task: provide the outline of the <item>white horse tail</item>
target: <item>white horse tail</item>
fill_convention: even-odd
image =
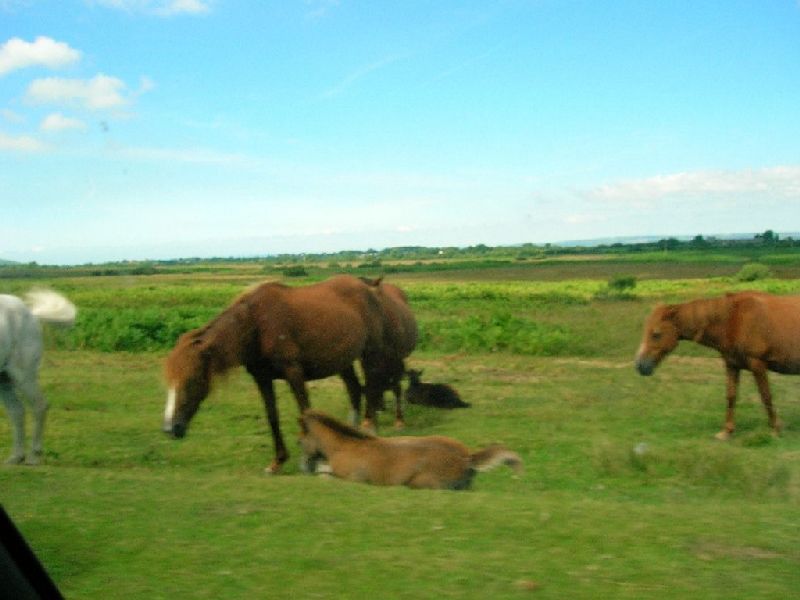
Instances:
[[[39,290],[32,290],[25,295],[25,302],[32,314],[39,320],[44,322],[69,326],[74,324],[77,314],[77,308],[67,298],[53,291],[41,289]]]
[[[518,474],[522,473],[522,461],[518,454],[500,445],[493,445],[473,453],[470,457],[471,467],[477,471],[487,471],[501,465],[506,464]]]

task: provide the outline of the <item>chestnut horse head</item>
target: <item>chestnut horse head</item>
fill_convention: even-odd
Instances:
[[[168,388],[168,393],[164,416],[163,430],[176,438],[181,438],[185,436],[189,423],[210,391],[211,369],[211,354],[207,343],[197,335],[197,331],[190,331],[182,336],[167,358],[165,365],[165,372]]]
[[[677,315],[677,307],[662,304],[655,307],[645,322],[642,339],[636,355],[635,364],[639,374],[647,376],[651,375],[664,357],[674,350],[680,339],[678,326],[676,321]]]

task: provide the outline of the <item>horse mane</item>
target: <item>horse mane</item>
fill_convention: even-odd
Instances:
[[[371,278],[360,276],[357,278],[367,285],[371,287],[379,287],[383,280],[384,276],[382,275],[376,278]]]
[[[732,301],[736,295],[728,293],[722,296],[692,300],[681,304],[669,305],[667,308],[673,311],[677,316],[680,333],[684,339],[691,339],[698,342],[703,338],[707,330],[716,324],[725,321],[728,317]]]
[[[247,302],[249,297],[256,290],[248,290],[239,296],[223,311],[202,327],[186,332],[180,337],[165,363],[165,373],[168,381],[181,381],[197,371],[197,361],[207,360],[207,373],[209,377],[222,374],[241,363],[243,347],[252,337],[248,335],[253,326]]]
[[[346,424],[325,413],[314,410],[309,410],[303,416],[303,420],[312,420],[335,432],[343,436],[359,440],[374,439],[376,436],[362,431]]]

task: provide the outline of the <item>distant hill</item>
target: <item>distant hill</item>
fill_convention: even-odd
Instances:
[[[626,236],[580,240],[570,240],[558,242],[552,245],[567,247],[582,247],[609,246],[615,244],[645,244],[658,242],[665,239],[675,239],[681,241],[690,241],[696,237],[692,235],[656,236],[653,235],[643,235],[639,236]],[[762,231],[757,233],[730,233],[711,235],[707,235],[703,234],[703,238],[709,241],[718,240],[734,241],[741,240],[752,240]],[[795,240],[800,240],[800,232],[776,232],[780,239],[786,239],[791,238]]]

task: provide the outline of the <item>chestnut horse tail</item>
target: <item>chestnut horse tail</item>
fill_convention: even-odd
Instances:
[[[521,474],[522,470],[522,461],[518,454],[500,445],[493,445],[477,451],[470,455],[470,459],[471,467],[477,471],[487,471],[503,464],[507,465],[514,470],[516,474]]]

